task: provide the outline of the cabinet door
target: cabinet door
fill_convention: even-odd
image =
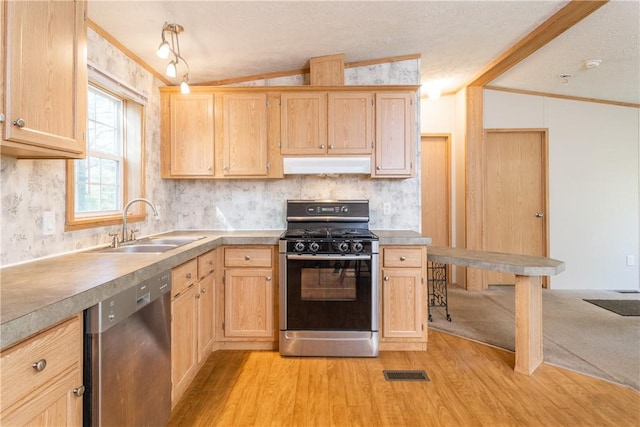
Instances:
[[[214,99],[212,94],[192,94],[186,95],[170,94],[170,175],[175,176],[214,176],[214,120],[213,115]]]
[[[2,141],[2,152],[23,157],[53,157],[80,158],[85,156],[86,103],[87,91],[85,1],[50,1],[46,2],[20,1],[10,1],[3,4],[6,9],[6,48],[4,53],[6,62],[5,89],[5,118],[4,139],[9,141]]]
[[[373,147],[373,94],[365,92],[333,92],[328,94],[328,154],[371,154]]]
[[[281,153],[293,155],[306,154],[318,155],[327,153],[327,93],[320,93],[311,92],[307,93],[281,93]]]
[[[273,339],[274,335],[273,310],[274,301],[273,296],[273,269],[227,269],[225,273],[225,320],[224,331],[225,337],[239,337],[266,338]]]
[[[375,167],[371,177],[411,177],[414,173],[414,155],[416,143],[415,138],[415,121],[413,105],[414,93],[376,93],[376,130]]]
[[[172,320],[171,324],[172,344],[171,358],[172,370],[172,401],[174,405],[184,392],[195,375],[197,368],[197,329],[198,325],[197,314],[197,302],[196,295],[198,291],[198,287],[194,283],[181,293],[175,294],[172,301]]]
[[[255,94],[223,94],[223,151],[224,155],[223,172],[224,176],[266,176],[268,172],[267,110],[267,96],[265,92]]]
[[[198,316],[198,364],[203,363],[207,358],[211,352],[214,338],[214,296],[215,274],[210,274],[200,279],[197,298]]]
[[[423,312],[426,299],[421,269],[399,268],[395,269],[383,269],[382,274],[382,305],[383,309],[382,320],[382,338],[422,338],[425,334],[424,322],[425,318]]]

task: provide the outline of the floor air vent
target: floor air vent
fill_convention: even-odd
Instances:
[[[429,377],[424,370],[383,370],[384,376],[387,381],[429,381]]]

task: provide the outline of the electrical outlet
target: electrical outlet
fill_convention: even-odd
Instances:
[[[51,211],[44,211],[42,214],[42,236],[46,236],[55,234],[55,212]]]
[[[390,203],[383,203],[383,214],[386,215],[391,215],[391,207]]]
[[[634,266],[635,264],[635,259],[634,255],[627,255],[626,260],[627,267],[628,266]]]

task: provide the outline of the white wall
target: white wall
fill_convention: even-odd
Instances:
[[[484,128],[547,128],[549,133],[549,197],[550,257],[566,261],[566,271],[551,279],[552,289],[595,289],[640,290],[638,259],[640,248],[639,182],[640,178],[640,110],[636,108],[485,90],[484,95]],[[635,266],[626,266],[628,254],[635,258]]]

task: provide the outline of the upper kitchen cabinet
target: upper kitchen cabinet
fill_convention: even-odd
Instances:
[[[197,177],[212,177],[214,173],[214,95],[209,93],[182,95],[178,93],[161,93],[161,114],[162,118],[161,147],[162,154],[161,173],[162,178]]]
[[[285,155],[337,155],[370,154],[373,148],[373,95],[369,92],[351,92],[342,90],[329,92],[303,92],[281,93],[281,140],[282,144],[281,153]]]
[[[327,92],[292,92],[281,94],[281,154],[286,155],[321,155],[327,153]]]
[[[414,106],[415,92],[382,92],[375,95],[376,111],[375,139],[376,139],[374,162],[375,167],[372,171],[372,177],[387,178],[407,178],[415,175],[415,132],[416,122]]]
[[[373,94],[369,92],[330,92],[328,96],[328,154],[371,154],[374,145],[373,136]]]
[[[2,154],[28,158],[81,158],[85,156],[86,102],[87,95],[86,40],[85,1],[6,1],[0,6],[3,10],[1,34],[6,48],[1,56],[5,92],[0,93],[3,109],[0,113],[3,129],[0,145]]]

